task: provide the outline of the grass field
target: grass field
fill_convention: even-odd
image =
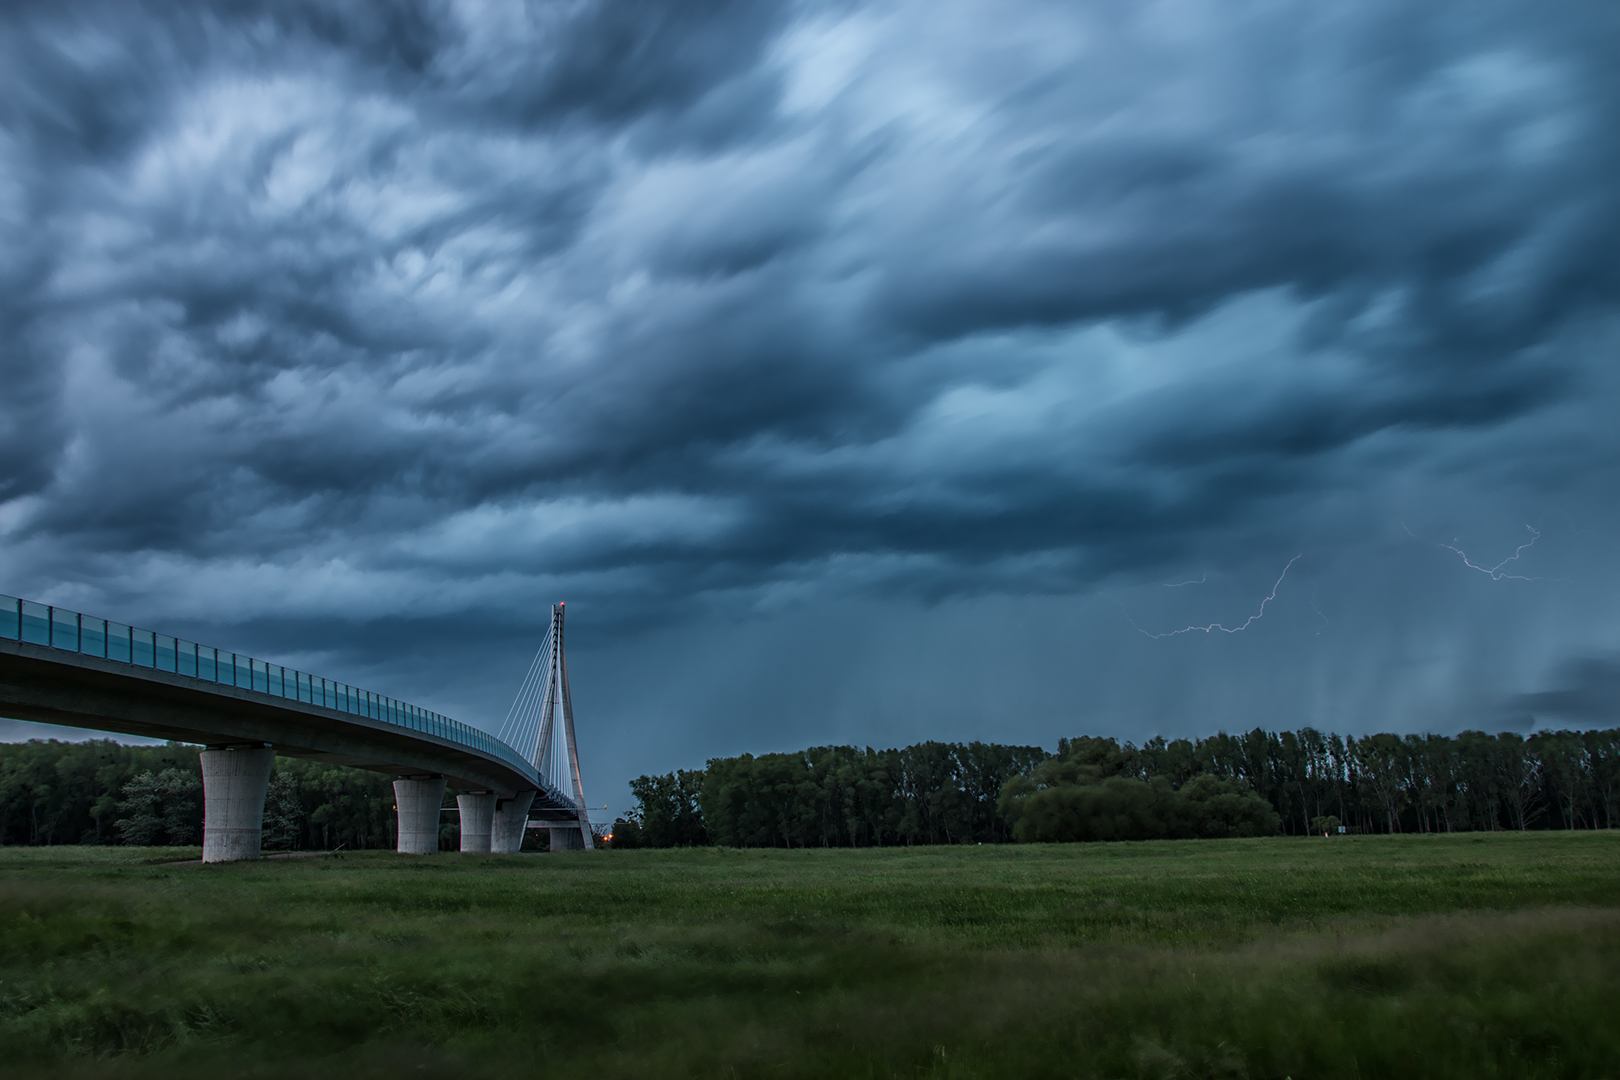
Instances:
[[[1620,833],[1545,833],[844,851],[626,851],[495,858],[368,853],[217,866],[165,864],[193,852],[146,849],[0,849],[0,1067],[9,1076],[485,1076],[549,1073],[594,1077],[1620,1077]]]

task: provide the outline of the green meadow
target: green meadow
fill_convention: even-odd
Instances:
[[[1620,1077],[1620,832],[1529,833],[841,850],[638,850],[490,858],[353,853],[202,867],[195,849],[0,848],[0,1060],[8,1077],[490,1076],[553,1072],[578,1077]]]

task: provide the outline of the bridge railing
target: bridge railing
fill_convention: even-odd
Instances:
[[[488,733],[432,711],[336,681],[239,654],[64,609],[0,594],[0,638],[34,644],[147,668],[366,717],[410,731],[432,735],[503,760],[528,776],[536,770],[517,750]]]

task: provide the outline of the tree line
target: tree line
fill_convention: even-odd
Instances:
[[[0,745],[0,845],[105,844],[194,846],[201,842],[203,813],[199,747],[176,743],[159,746],[128,746],[107,739],[76,743],[36,740]],[[396,826],[391,778],[378,773],[294,758],[278,757],[266,797],[262,844],[266,850],[394,848]]]
[[[1612,828],[1620,786],[1620,729],[1497,734],[1340,736],[1311,730],[1272,732],[1257,728],[1245,734],[1220,733],[1200,740],[1152,738],[1141,745],[1093,736],[1061,740],[1055,755],[1039,747],[928,742],[889,751],[829,745],[792,753],[715,758],[702,769],[639,777],[630,786],[636,809],[613,824],[613,846],[849,846],[1318,833],[1323,831],[1369,833]]]
[[[703,769],[640,777],[629,785],[637,808],[613,826],[613,846],[867,846],[1312,833],[1321,831],[1384,832],[1612,828],[1620,786],[1620,729],[1491,734],[1338,736],[1305,729],[1276,733],[1257,728],[1247,733],[1133,743],[1088,736],[1061,740],[1055,754],[1037,746],[928,742],[898,749],[819,747],[795,753],[715,758]],[[78,743],[36,740],[0,746],[0,844],[197,844],[201,839],[202,795],[197,746],[126,746],[107,739]],[[263,845],[270,850],[394,847],[395,831],[391,777],[295,758],[278,758],[266,802]],[[447,815],[444,843],[455,846],[454,815]]]

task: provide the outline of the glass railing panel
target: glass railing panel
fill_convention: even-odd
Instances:
[[[59,608],[52,608],[50,620],[51,645],[56,648],[74,652],[79,652],[78,617],[77,613]]]
[[[131,662],[137,666],[151,668],[154,664],[154,632],[132,628],[131,635]]]
[[[177,664],[176,643],[174,638],[163,635],[154,635],[155,666],[160,670],[172,672],[177,671]]]
[[[50,644],[51,629],[50,608],[44,605],[23,601],[22,605],[20,641],[47,646]]]
[[[0,638],[44,645],[155,669],[364,716],[405,729],[430,734],[507,761],[528,774],[533,769],[520,752],[482,731],[403,701],[275,665],[168,636],[0,594]]]
[[[130,644],[131,628],[126,625],[111,622],[107,623],[107,658],[127,663],[131,661],[131,648]]]
[[[106,621],[86,616],[80,616],[80,653],[98,657],[106,657]],[[4,613],[0,613],[2,619]]]

